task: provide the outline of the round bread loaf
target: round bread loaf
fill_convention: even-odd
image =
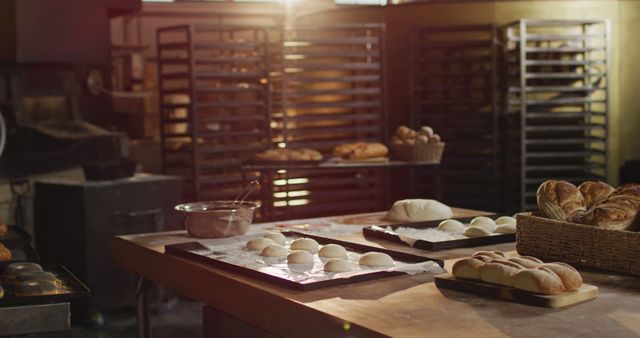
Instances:
[[[267,247],[267,246],[275,244],[273,240],[266,238],[256,238],[248,241],[246,245],[246,248],[252,251],[260,251]]]
[[[326,244],[328,245],[324,245],[318,252],[318,255],[324,257],[338,258],[347,256],[347,252],[345,248],[339,245],[335,244]]]
[[[267,257],[282,257],[287,255],[288,253],[288,249],[278,244],[271,244],[263,249],[261,252],[261,255]]]
[[[39,264],[28,262],[22,262],[10,264],[5,267],[5,276],[10,279],[15,279],[19,273],[34,272],[43,272],[42,268]]]
[[[457,220],[449,219],[448,219],[439,223],[438,228],[440,230],[450,232],[456,232],[460,233],[464,232],[466,228],[464,224]]]
[[[282,233],[278,232],[272,232],[264,235],[263,237],[271,240],[275,243],[280,245],[284,245],[286,242],[286,238]]]
[[[56,283],[51,281],[35,280],[27,280],[18,284],[16,293],[20,295],[36,295],[49,294],[54,292],[57,290]]]
[[[296,250],[294,251],[293,251],[287,255],[287,259],[288,263],[293,264],[306,264],[313,263],[313,255],[307,251],[303,250]]]
[[[324,271],[327,272],[345,272],[352,271],[354,267],[353,268],[353,263],[347,260],[335,259],[337,260],[331,260],[326,263],[324,267]]]
[[[382,267],[393,266],[394,264],[392,257],[385,253],[375,252],[367,252],[360,257],[359,262],[360,265],[372,267]]]
[[[319,251],[319,246],[318,242],[313,239],[309,238],[298,238],[291,243],[290,248],[293,250],[302,250],[307,251],[311,253],[315,253]]]
[[[404,199],[395,202],[385,217],[387,220],[406,222],[416,222],[451,218],[453,216],[453,212],[451,208],[444,204],[435,200],[429,199]]]
[[[538,208],[549,218],[561,221],[566,221],[571,219],[574,213],[586,212],[586,205],[583,197],[578,188],[569,182],[556,180],[547,180],[540,185],[536,194]]]

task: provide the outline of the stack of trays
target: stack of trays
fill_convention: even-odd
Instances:
[[[185,197],[189,199],[232,199],[242,187],[243,178],[238,168],[243,160],[255,153],[268,147],[270,139],[270,109],[268,33],[266,28],[250,26],[200,25],[186,25],[162,28],[157,31],[157,46],[163,163],[165,173],[181,176],[185,179]]]
[[[507,182],[509,200],[516,202],[508,208],[515,210],[527,210],[536,209],[535,192],[540,183],[551,178],[566,180],[578,184],[586,180],[602,180],[606,178],[607,170],[606,162],[607,154],[609,95],[608,91],[610,31],[610,23],[605,20],[527,20],[523,19],[507,26],[505,50],[508,78],[507,136],[509,148],[507,152],[507,167],[513,180]]]
[[[445,202],[458,206],[486,210],[497,210],[502,208],[498,202],[501,194],[500,135],[498,116],[500,101],[498,75],[497,71],[500,58],[499,31],[494,25],[468,25],[464,26],[438,26],[412,28],[410,36],[411,50],[411,124],[415,128],[425,125],[433,127],[447,145],[442,161],[442,194]]]

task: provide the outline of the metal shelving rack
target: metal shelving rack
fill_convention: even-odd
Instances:
[[[300,148],[313,148],[329,156],[334,146],[344,143],[359,141],[383,142],[387,136],[384,61],[384,24],[347,24],[326,26],[283,26],[271,35],[275,38],[272,58],[273,118],[272,122],[274,147]],[[388,182],[384,169],[337,170],[315,169],[291,171],[281,170],[276,173],[276,177],[263,177],[263,181],[280,182],[305,182],[273,186],[273,200],[266,203],[272,206],[270,218],[285,218],[297,215],[311,216],[332,213],[370,211],[386,207],[385,199]]]
[[[502,189],[501,140],[499,121],[500,106],[502,101],[499,67],[501,57],[500,30],[494,25],[456,25],[452,26],[433,26],[413,27],[410,32],[410,56],[411,124],[414,129],[426,125],[432,126],[447,145],[442,162],[442,189],[443,199],[452,205],[483,210],[500,210]],[[423,181],[419,172],[413,181]]]
[[[506,26],[505,53],[508,76],[508,102],[507,109],[509,150],[506,164],[515,179],[508,182],[508,197],[519,204],[510,206],[514,210],[528,210],[536,208],[535,192],[540,183],[551,178],[568,180],[576,184],[588,179],[607,180],[609,91],[611,29],[609,20],[532,20],[524,19]]]
[[[267,27],[229,25],[182,25],[157,29],[157,42],[158,82],[160,96],[162,161],[165,173],[183,176],[185,181],[185,198],[196,200],[233,198],[243,186],[243,174],[238,170],[242,161],[258,151],[268,148],[271,137],[270,119],[271,111],[269,81],[270,57]]]

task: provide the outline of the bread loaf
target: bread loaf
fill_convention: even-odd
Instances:
[[[636,228],[638,221],[638,212],[640,209],[640,184],[627,184],[616,189],[605,199],[596,204],[586,217],[586,222],[592,225],[608,229],[625,230],[631,230]]]
[[[561,221],[566,221],[571,220],[572,215],[578,212],[582,212],[586,211],[585,202],[578,188],[566,181],[548,180],[541,184],[536,193],[538,207],[547,217]]]
[[[512,277],[517,273],[524,268],[523,266],[514,262],[506,260],[493,260],[492,262],[486,263],[479,268],[480,280],[489,283],[507,286],[511,286],[512,281]]]
[[[578,188],[584,200],[586,209],[591,209],[594,205],[608,197],[614,190],[614,188],[608,184],[604,182],[596,181],[584,181]]]
[[[479,280],[488,283],[512,287],[529,292],[550,295],[556,294],[567,291],[574,291],[580,288],[582,284],[582,278],[577,270],[564,263],[551,263],[545,264],[537,258],[528,256],[514,257],[506,259],[504,253],[497,251],[482,251],[476,253],[471,257],[459,260],[453,265],[452,274],[457,278]]]
[[[518,289],[534,293],[552,295],[562,293],[564,290],[564,286],[560,277],[551,270],[547,268],[540,268],[536,269],[525,269],[520,271],[513,277],[512,286]]]
[[[358,143],[343,144],[338,146],[333,149],[333,155],[339,157],[347,159],[358,160],[379,157],[385,157],[388,153],[388,148],[384,145],[380,143],[372,143],[356,142]]]

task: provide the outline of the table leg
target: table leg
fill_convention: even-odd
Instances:
[[[140,277],[137,284],[136,294],[137,302],[137,338],[152,338],[151,332],[149,313],[149,309],[148,292],[153,284],[150,281],[144,278]]]

